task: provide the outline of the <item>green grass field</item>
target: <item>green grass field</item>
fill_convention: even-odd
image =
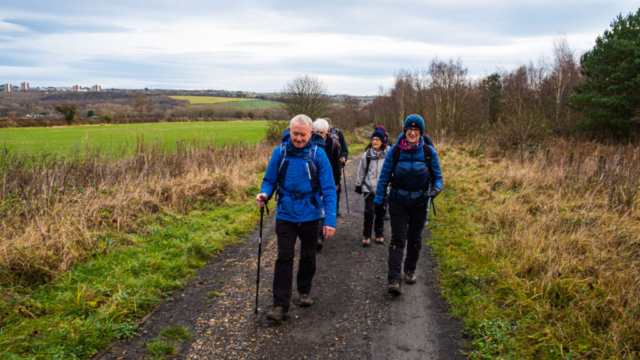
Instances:
[[[88,145],[90,150],[100,149],[102,153],[115,155],[120,154],[132,154],[137,141],[143,136],[145,143],[160,141],[166,151],[176,151],[179,141],[184,140],[189,143],[204,146],[211,144],[222,145],[241,142],[257,143],[264,138],[266,121],[221,121],[219,122],[194,122],[133,124],[86,126],[77,126],[42,128],[12,128],[0,129],[0,148],[4,148],[5,143],[10,152],[27,152],[33,155],[46,153],[51,154],[56,153],[63,156],[73,156],[77,148],[79,153],[85,153]]]
[[[206,104],[212,104],[225,103],[236,102],[255,101],[255,99],[249,98],[234,98],[224,97],[202,96],[169,96],[172,98],[178,100],[185,100],[189,101],[191,105]]]
[[[281,106],[281,103],[273,101],[263,100],[258,100],[251,98],[230,98],[224,97],[202,96],[169,96],[172,98],[178,100],[185,100],[189,101],[191,105],[210,107],[214,109],[222,106],[231,107],[235,110],[265,109],[275,109]]]
[[[220,103],[214,104],[198,105],[201,106],[206,106],[214,109],[225,106],[232,107],[239,110],[264,109],[262,110],[271,109],[275,109],[279,108],[282,104],[278,102],[262,100],[254,100],[250,101],[246,101],[227,103]]]

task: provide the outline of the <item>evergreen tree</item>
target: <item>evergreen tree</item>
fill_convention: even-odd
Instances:
[[[611,24],[611,29],[605,31],[603,35],[598,37],[594,48],[583,55],[581,59],[581,73],[585,76],[585,80],[575,87],[575,93],[570,96],[569,107],[584,113],[587,118],[578,124],[589,130],[596,130],[615,135],[628,135],[632,124],[638,120],[638,112],[640,108],[640,9],[635,14],[631,13],[625,17],[619,15]]]
[[[500,74],[496,72],[486,77],[482,80],[482,89],[483,99],[485,106],[485,110],[490,124],[494,124],[499,120],[500,106],[500,98],[502,94],[502,83]]]

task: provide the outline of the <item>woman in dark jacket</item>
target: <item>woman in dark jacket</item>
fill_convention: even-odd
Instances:
[[[388,185],[392,185],[388,196],[389,200],[389,208],[392,237],[389,248],[388,265],[388,292],[397,295],[401,294],[402,271],[404,258],[404,276],[406,284],[415,284],[416,280],[415,271],[422,243],[422,233],[426,211],[426,202],[440,193],[443,185],[443,179],[437,155],[434,148],[426,144],[422,136],[424,132],[424,121],[419,115],[410,115],[405,121],[403,128],[404,132],[398,139],[397,143],[388,151],[378,183],[374,203],[377,208],[383,208],[384,196]],[[405,259],[403,250],[407,245],[407,254]]]

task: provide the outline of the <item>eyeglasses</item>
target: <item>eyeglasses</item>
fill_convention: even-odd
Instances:
[[[407,133],[416,132],[420,132],[420,129],[419,128],[415,128],[409,127],[411,128],[407,128],[406,131]]]

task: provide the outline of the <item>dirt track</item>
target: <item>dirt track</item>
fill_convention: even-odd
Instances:
[[[265,221],[259,304],[259,315],[254,315],[257,244],[257,231],[250,235],[245,244],[229,248],[199,272],[200,278],[174,294],[171,301],[162,306],[140,329],[133,340],[115,347],[103,358],[114,359],[139,359],[145,356],[144,343],[156,338],[160,330],[171,325],[186,326],[193,330],[193,340],[181,345],[180,353],[174,358],[187,359],[455,359],[465,359],[460,322],[445,315],[447,310],[437,288],[434,265],[427,246],[423,249],[417,270],[418,283],[414,285],[403,285],[403,296],[389,299],[386,294],[387,247],[390,237],[389,221],[385,222],[386,245],[373,244],[367,248],[361,247],[364,200],[352,191],[359,156],[348,163],[346,169],[351,213],[347,215],[344,191],[341,203],[343,215],[338,218],[337,232],[317,258],[317,270],[311,294],[317,303],[309,308],[299,308],[295,286],[289,321],[282,323],[273,323],[264,319],[264,313],[271,309],[272,298],[271,285],[276,252],[273,217]],[[220,296],[211,296],[211,291],[217,291]]]

